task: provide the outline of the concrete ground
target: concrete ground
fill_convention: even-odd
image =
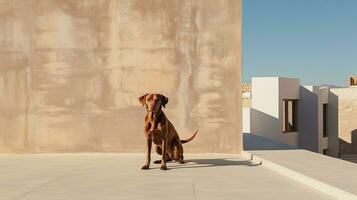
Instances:
[[[272,150],[266,150],[264,151],[249,151],[253,154],[276,164],[292,170],[334,187],[345,191],[353,195],[357,196],[357,164],[340,159],[338,159],[311,152],[306,150],[280,150],[276,151]]]
[[[171,169],[167,171],[158,170],[158,165],[152,164],[152,169],[144,172],[140,169],[143,164],[144,156],[140,154],[40,154],[36,155],[0,154],[0,200],[13,200],[17,199],[26,200],[76,200],[83,199],[87,200],[134,199],[206,199],[245,199],[256,200],[260,199],[285,200],[311,199],[320,200],[333,198],[295,181],[243,157],[232,155],[186,155],[187,163],[182,165],[171,163],[167,166]]]

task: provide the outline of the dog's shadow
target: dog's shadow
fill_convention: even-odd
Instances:
[[[262,165],[262,163],[256,163],[250,160],[236,160],[221,158],[223,159],[217,158],[213,159],[191,159],[185,160],[185,164],[178,164],[178,162],[172,161],[167,163],[170,163],[168,167],[170,169],[179,169],[198,168],[221,167],[234,166],[241,166],[254,167]]]

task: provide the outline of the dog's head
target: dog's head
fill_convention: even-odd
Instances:
[[[165,109],[165,106],[168,102],[168,98],[161,94],[155,94],[147,93],[139,98],[139,102],[144,106],[145,104],[147,111],[152,112],[158,112],[161,108],[162,105]]]

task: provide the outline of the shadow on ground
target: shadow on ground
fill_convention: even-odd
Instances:
[[[289,150],[293,150],[298,149],[289,145],[260,136],[256,134],[250,133],[243,133],[243,138],[244,150]]]
[[[202,168],[217,167],[236,166],[241,166],[254,167],[259,166],[262,164],[260,163],[253,163],[252,161],[248,160],[240,160],[220,159],[188,159],[187,161],[186,159],[184,164],[178,164],[178,162],[168,162],[169,164],[174,163],[174,165],[169,165],[168,168],[171,169],[175,169],[186,168],[184,169],[191,168]],[[153,167],[152,169],[160,168],[158,164],[157,166],[159,167]]]

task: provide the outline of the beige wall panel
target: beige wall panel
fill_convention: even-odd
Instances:
[[[138,97],[148,92],[161,92],[171,99],[164,111],[175,126],[182,138],[187,138],[198,128],[200,133],[195,140],[185,146],[185,152],[240,152],[242,149],[241,128],[241,0],[114,0],[79,1],[75,0],[0,0],[0,151],[39,152],[69,152],[98,151],[141,152],[145,150],[145,143],[143,129],[144,108],[139,105]]]

